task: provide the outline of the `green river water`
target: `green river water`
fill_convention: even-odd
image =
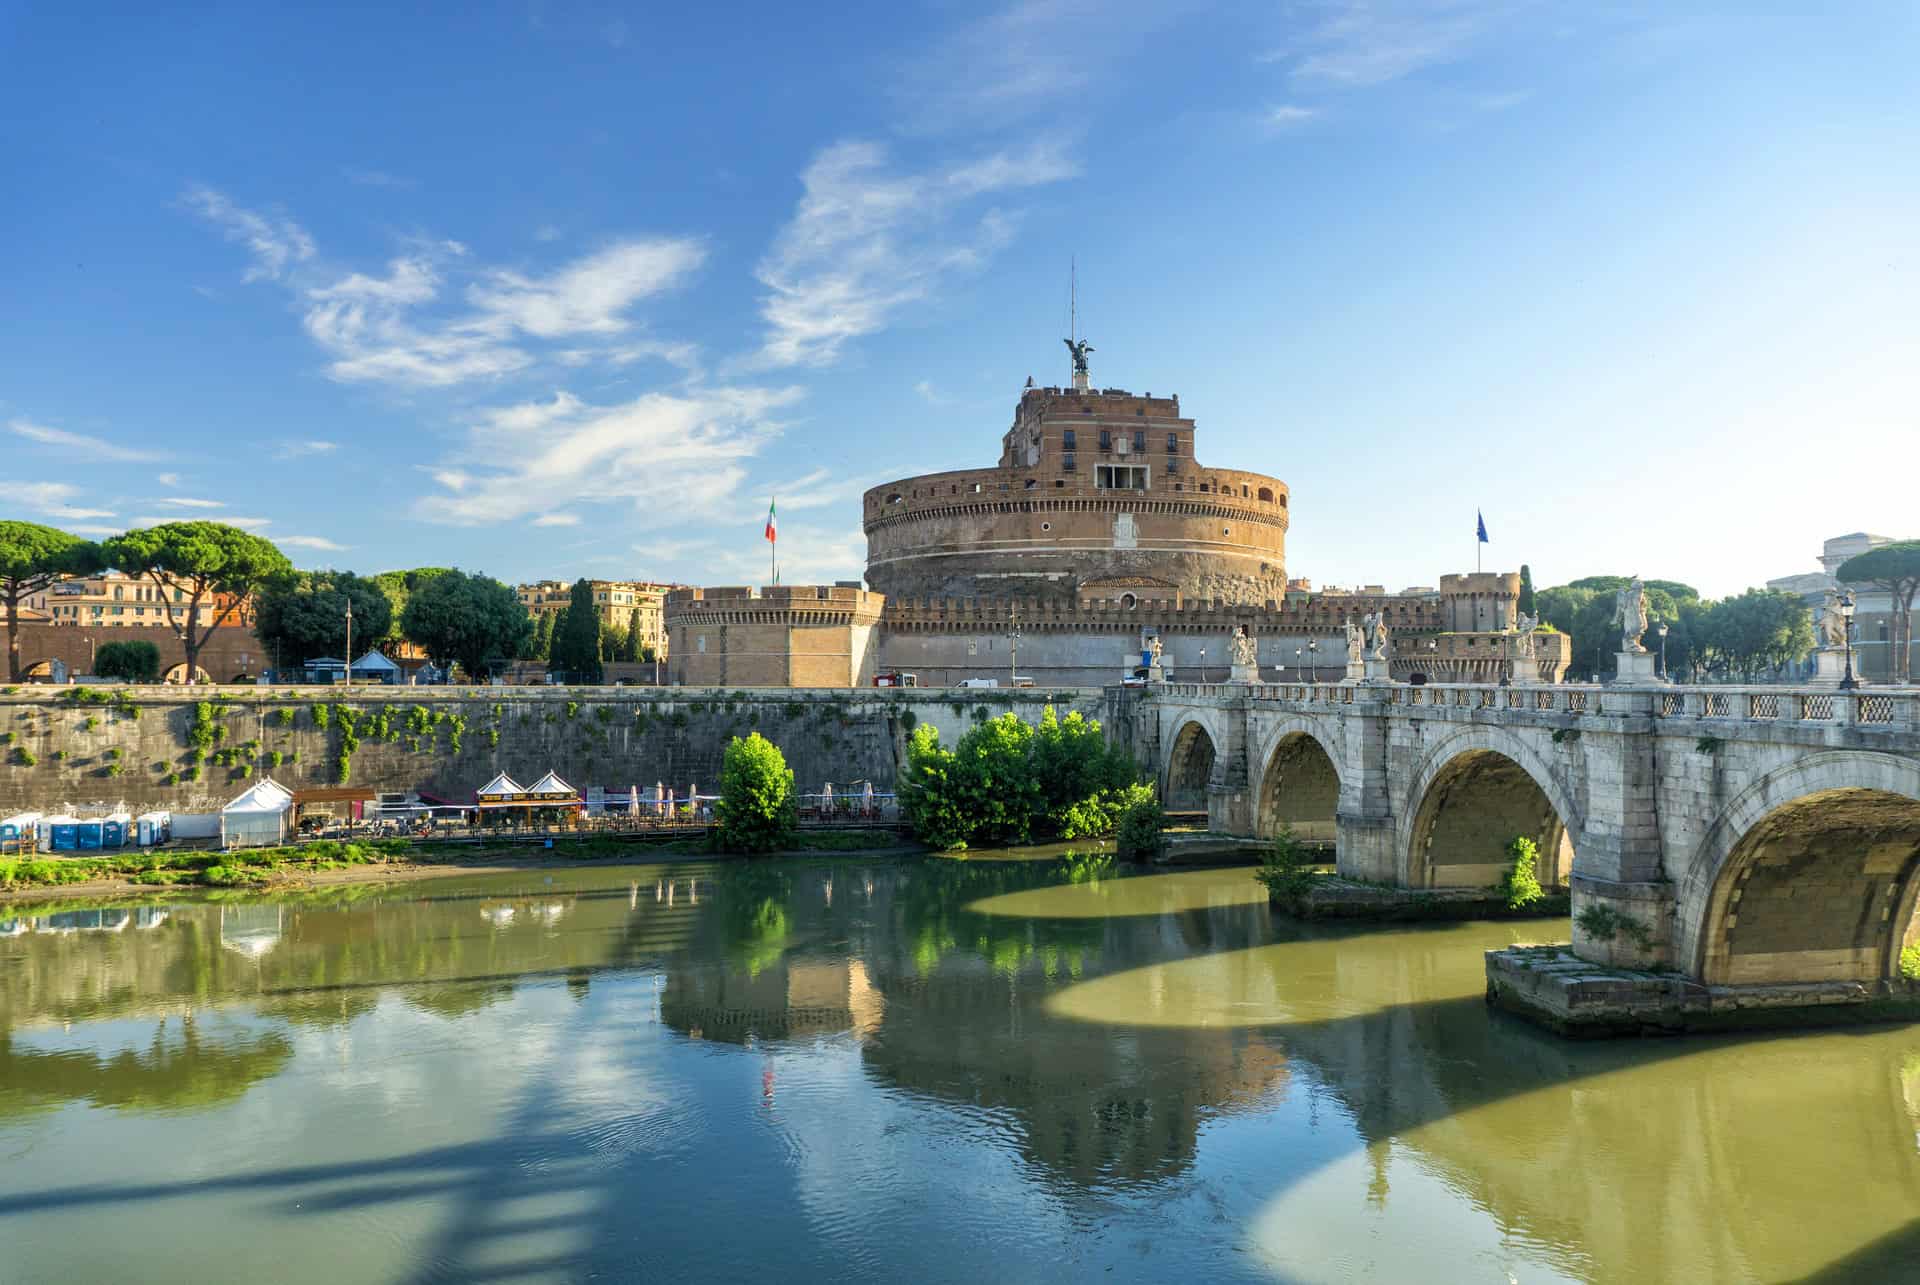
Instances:
[[[92,910],[0,913],[0,1281],[1028,1280],[1553,1281],[1920,1280],[1920,1027],[1590,1044],[1562,1042],[1483,1006],[1485,948],[1565,936],[1559,922],[1324,929],[1273,916],[1245,869],[1117,875],[1044,858],[611,866]]]

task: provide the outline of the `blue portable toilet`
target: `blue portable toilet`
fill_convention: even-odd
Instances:
[[[77,818],[66,815],[45,818],[44,823],[49,833],[49,841],[47,846],[56,851],[75,851],[79,846],[78,832],[80,823]]]
[[[104,822],[98,818],[81,819],[76,825],[77,848],[85,850],[99,850],[103,845]]]
[[[124,811],[117,811],[103,819],[102,846],[106,848],[120,848],[128,843],[132,826],[132,818]]]
[[[0,841],[19,841],[37,839],[37,824],[42,814],[38,812],[22,812],[0,820]]]

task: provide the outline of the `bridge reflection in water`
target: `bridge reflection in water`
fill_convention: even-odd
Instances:
[[[1920,1030],[1573,1046],[1486,1011],[1478,956],[1527,930],[1486,924],[1364,931],[1301,927],[1271,916],[1245,870],[1116,877],[1100,860],[699,865],[533,873],[99,916],[77,932],[28,913],[0,944],[0,1140],[18,1160],[0,1180],[0,1221],[22,1277],[204,1279],[226,1262],[273,1261],[278,1279],[575,1279],[589,1274],[736,1277],[775,1261],[793,1278],[1138,1278],[1731,1280],[1874,1271],[1912,1248],[1920,1202]]]

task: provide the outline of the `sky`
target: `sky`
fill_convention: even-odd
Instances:
[[[585,576],[732,585],[766,580],[765,509],[778,495],[782,578],[793,583],[861,575],[860,492],[914,472],[993,464],[1023,382],[1065,383],[1070,263],[1097,385],[1180,395],[1204,463],[1276,474],[1292,488],[1287,570],[1322,584],[1426,585],[1473,565],[1475,512],[1485,513],[1487,570],[1530,564],[1539,585],[1610,572],[1684,580],[1715,596],[1816,567],[1822,539],[1856,530],[1920,537],[1920,8],[1908,0],[1780,5],[1414,0],[779,4],[77,5],[0,0],[0,513],[96,536],[172,518],[219,518],[272,538],[302,567],[459,566],[514,581]]]

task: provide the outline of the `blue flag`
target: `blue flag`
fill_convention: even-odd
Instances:
[[[1483,515],[1477,511],[1477,537],[1479,543],[1485,543],[1489,542],[1489,538]]]

